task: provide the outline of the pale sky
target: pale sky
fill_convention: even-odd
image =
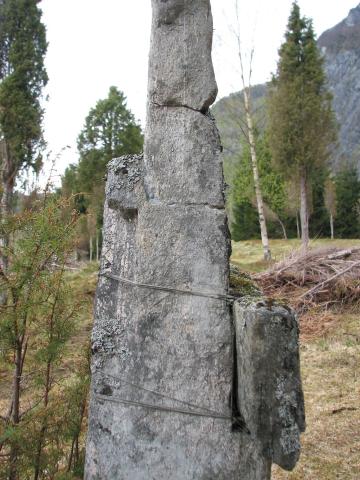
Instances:
[[[149,46],[151,15],[151,0],[41,0],[40,7],[43,11],[43,21],[47,28],[48,49],[46,63],[49,80],[46,92],[49,98],[45,105],[46,112],[44,124],[46,141],[53,157],[65,146],[71,146],[56,162],[57,173],[62,174],[67,164],[77,162],[76,139],[82,128],[86,115],[98,99],[105,98],[111,85],[115,85],[126,94],[128,106],[144,128],[145,118],[147,75],[147,61]],[[244,56],[254,45],[255,53],[253,65],[253,83],[261,83],[269,79],[271,74],[276,69],[277,51],[283,39],[292,0],[239,0],[240,26]],[[231,32],[235,27],[235,0],[211,0],[214,22],[214,41],[213,58],[219,91],[218,99],[240,89],[240,82],[234,36]],[[315,32],[319,35],[325,30],[333,26],[347,16],[349,10],[358,4],[358,0],[299,0],[301,13],[314,19]]]

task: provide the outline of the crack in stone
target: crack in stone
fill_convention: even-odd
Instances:
[[[196,202],[188,202],[182,203],[172,202],[174,203],[169,203],[166,205],[171,207],[176,206],[203,206],[207,207],[211,209],[221,210],[225,210],[225,206],[223,205],[209,204],[211,203],[203,202],[198,203]]]
[[[185,108],[191,110],[195,112],[200,113],[205,116],[208,116],[209,109],[208,107],[204,107],[201,109],[200,110],[192,107],[188,105],[182,104],[161,104],[157,102],[152,101],[151,103],[155,106],[157,107],[164,108],[172,108],[170,107],[177,108]]]

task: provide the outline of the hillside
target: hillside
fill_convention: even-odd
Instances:
[[[324,54],[329,85],[333,95],[333,104],[339,125],[339,148],[335,160],[336,167],[346,160],[356,160],[360,171],[360,3],[356,8],[352,9],[347,18],[334,27],[323,33],[318,40],[318,44]]]
[[[360,4],[350,11],[348,17],[337,25],[323,33],[317,41],[325,57],[325,67],[328,79],[329,88],[333,94],[333,104],[339,126],[339,145],[332,159],[332,164],[335,170],[345,163],[355,162],[360,172]],[[230,183],[237,157],[240,149],[241,125],[239,118],[244,118],[241,92],[237,92],[219,100],[212,110],[219,127],[224,147],[224,167],[226,180]],[[265,111],[264,107],[266,95],[266,84],[253,86],[253,98],[257,121],[257,128],[262,129],[265,125]]]

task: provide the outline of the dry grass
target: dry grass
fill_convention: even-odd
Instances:
[[[304,342],[301,349],[302,373],[306,409],[307,429],[302,438],[302,453],[300,461],[293,472],[285,472],[275,466],[273,470],[273,480],[333,480],[337,479],[346,480],[356,480],[360,478],[360,320],[359,315],[354,314],[335,318],[337,327],[329,333],[309,342]]]
[[[286,472],[274,466],[272,480],[360,480],[360,310],[347,302],[336,304],[330,309],[330,305],[316,303],[319,297],[314,296],[313,306],[301,315],[301,354],[302,376],[305,399],[307,429],[302,438],[302,454],[299,462],[293,472]],[[254,272],[260,272],[269,267],[269,263],[263,262],[260,242],[240,242],[233,245],[233,261],[241,268]],[[269,276],[268,292],[276,296],[285,296],[296,304],[296,298],[327,276],[320,275],[314,282],[314,277],[310,277],[310,283],[295,281],[295,285],[286,285],[286,291]],[[298,246],[298,242],[275,241],[270,244],[276,260],[281,261],[291,253],[294,259],[294,249]],[[320,240],[313,243],[314,248],[335,247],[342,249],[360,246],[360,240],[350,240],[332,241]],[[304,269],[294,268],[294,276],[290,281],[301,279],[309,266],[303,265]],[[353,280],[359,280],[359,273],[355,273]],[[321,295],[332,293],[331,289]],[[274,272],[279,267],[275,265]]]
[[[98,264],[92,263],[83,265],[78,271],[71,271],[67,274],[74,297],[81,305],[76,322],[75,333],[69,341],[62,361],[57,368],[57,374],[59,378],[69,378],[77,369],[82,360],[84,347],[89,341],[92,326],[93,316],[93,301],[97,279]],[[12,367],[7,363],[0,360],[0,415],[5,415],[7,410],[11,393],[12,371]],[[30,398],[23,394],[22,401],[26,404]]]

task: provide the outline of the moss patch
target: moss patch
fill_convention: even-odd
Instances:
[[[229,280],[230,290],[230,294],[236,296],[243,297],[247,296],[253,297],[257,297],[261,296],[261,292],[251,278],[250,275],[242,271],[235,265],[230,265],[230,276]]]

